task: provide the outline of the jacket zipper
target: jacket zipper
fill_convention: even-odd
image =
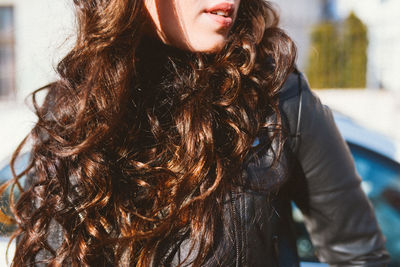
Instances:
[[[236,209],[236,203],[234,195],[234,193],[231,189],[231,200],[232,208],[233,226],[234,234],[235,240],[234,240],[236,255],[236,261],[235,265],[236,267],[240,267],[241,265],[240,247],[242,242],[241,241],[241,235],[239,231],[240,226],[240,222],[238,217],[238,213]]]

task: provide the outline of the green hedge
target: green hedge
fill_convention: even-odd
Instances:
[[[311,39],[312,43],[308,61],[307,73],[310,83],[313,88],[365,88],[366,84],[367,58],[367,49],[368,45],[367,28],[355,14],[351,13],[343,23],[338,23],[327,21],[322,22],[315,26],[311,33]]]

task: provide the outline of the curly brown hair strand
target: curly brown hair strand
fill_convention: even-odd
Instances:
[[[192,242],[191,253],[182,264],[202,265],[212,250],[216,229],[222,215],[221,206],[225,195],[239,183],[244,161],[257,135],[262,128],[272,128],[274,133],[270,138],[282,140],[281,120],[278,105],[278,90],[292,69],[296,52],[294,44],[278,27],[278,17],[270,3],[263,0],[242,1],[237,20],[229,40],[222,51],[213,55],[190,53],[163,46],[159,55],[153,55],[152,46],[142,45],[149,39],[143,35],[146,20],[142,0],[75,0],[78,30],[75,46],[58,65],[59,80],[33,93],[33,99],[38,121],[28,136],[33,142],[30,166],[20,174],[15,176],[14,183],[24,174],[31,175],[31,184],[26,186],[12,210],[18,227],[13,236],[19,238],[12,266],[34,265],[36,257],[45,252],[47,266],[95,266],[111,264],[119,266],[150,266],[159,248],[166,242],[176,243],[188,236]],[[154,80],[149,80],[146,72],[153,56],[159,56],[163,63]],[[62,228],[62,243],[56,248],[49,243],[50,230],[54,224]],[[48,90],[43,105],[36,104],[35,95],[42,90]],[[273,124],[266,123],[266,116],[277,115]],[[19,154],[19,147],[13,158],[13,163]]]

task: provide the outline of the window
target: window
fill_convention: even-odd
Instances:
[[[14,95],[14,77],[15,73],[14,68],[14,30],[13,8],[9,6],[0,6],[0,99],[9,98]]]

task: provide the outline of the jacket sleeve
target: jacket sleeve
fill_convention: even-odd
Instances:
[[[281,103],[281,110],[287,118],[290,132],[296,136],[291,143],[291,147],[303,173],[307,201],[306,205],[299,205],[305,217],[305,224],[320,260],[334,266],[386,266],[389,260],[389,256],[385,248],[385,239],[382,234],[377,223],[372,206],[360,186],[361,180],[356,171],[353,159],[348,147],[338,130],[334,121],[331,110],[326,106],[322,105],[318,97],[311,91],[307,82],[301,73],[290,75],[288,80],[284,86],[290,96]]]

